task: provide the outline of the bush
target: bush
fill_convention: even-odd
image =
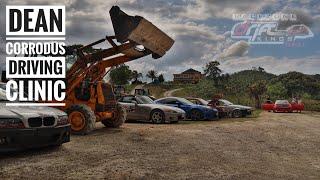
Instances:
[[[320,101],[318,100],[313,100],[307,99],[303,101],[303,102],[305,106],[305,110],[310,111],[320,111]]]

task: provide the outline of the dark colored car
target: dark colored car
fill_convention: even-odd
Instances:
[[[184,98],[176,97],[165,97],[167,98],[162,98],[155,101],[156,103],[160,104],[164,104],[170,106],[177,107],[185,111],[186,113],[186,117],[187,119],[196,120],[210,120],[217,119],[218,117],[218,113],[217,109],[214,109],[207,106],[199,105],[193,103]]]
[[[209,105],[209,101],[207,101],[201,98],[188,97],[187,99],[186,97],[186,99],[195,104],[206,106],[208,106],[218,110],[218,117],[221,118],[227,115],[227,113],[224,108],[217,106],[214,107],[214,106]]]
[[[5,104],[7,101],[4,89],[0,88],[0,152],[4,152],[34,148],[46,146],[56,146],[70,141],[70,126],[67,114],[59,110],[54,108],[44,107],[14,107],[6,106]]]
[[[238,105],[234,104],[227,100],[223,99],[218,99],[215,104],[211,101],[209,102],[203,99],[199,98],[189,98],[187,99],[197,104],[211,106],[209,107],[216,108],[219,112],[219,116],[220,118],[225,117],[233,117],[235,118],[244,117],[252,114],[253,108],[248,106]]]
[[[224,109],[224,111],[228,113],[228,116],[236,118],[243,117],[247,116],[252,114],[253,109],[252,107],[240,105],[234,104],[231,102],[227,100],[223,99],[219,99],[218,102],[217,106]]]

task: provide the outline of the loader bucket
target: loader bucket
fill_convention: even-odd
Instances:
[[[113,6],[109,11],[115,33],[115,36],[118,42],[123,43],[128,41],[132,41],[138,44],[143,46],[152,52],[154,58],[158,58],[163,56],[174,44],[174,40],[150,22],[142,17],[140,16],[129,16],[124,12],[117,6]]]

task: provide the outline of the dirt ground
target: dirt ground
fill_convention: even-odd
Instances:
[[[199,122],[182,122],[178,124],[159,125],[132,123],[127,123],[120,129],[107,129],[97,124],[98,128],[93,134],[86,136],[72,136],[72,141],[58,148],[48,148],[0,156],[0,179],[60,179],[68,178],[73,179],[320,179],[320,114],[307,112],[300,114],[279,114],[263,112],[259,118],[225,119],[219,121]]]

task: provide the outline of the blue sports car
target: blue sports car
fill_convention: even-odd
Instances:
[[[162,98],[155,101],[156,103],[160,104],[164,104],[170,106],[177,107],[184,110],[186,113],[186,117],[187,119],[196,120],[210,120],[218,118],[218,110],[211,108],[207,106],[200,105],[194,104],[186,99],[178,97],[165,97],[167,98]]]

